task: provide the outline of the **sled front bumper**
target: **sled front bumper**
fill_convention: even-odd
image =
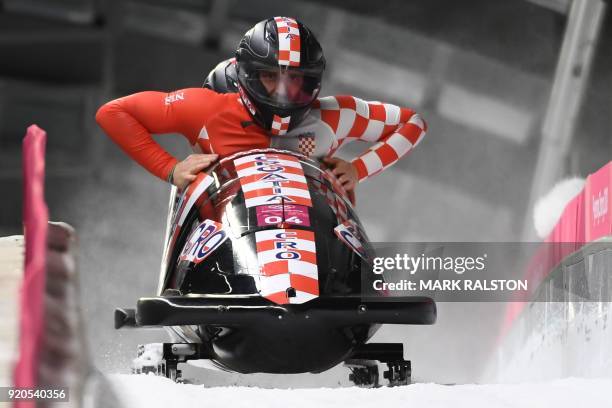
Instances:
[[[139,299],[136,309],[124,309],[120,308],[115,310],[115,328],[128,327],[153,327],[195,325],[211,325],[245,327],[294,320],[327,321],[334,325],[343,326],[382,324],[428,325],[435,323],[437,314],[435,301],[427,297],[401,297],[367,298],[344,297],[330,298],[318,298],[303,304],[278,305],[262,297],[175,297],[156,297]]]

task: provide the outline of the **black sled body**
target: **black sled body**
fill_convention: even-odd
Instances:
[[[348,198],[333,176],[319,163],[293,152],[266,149],[241,153],[223,160],[206,174],[201,174],[184,194],[171,196],[165,248],[157,296],[138,300],[136,309],[117,309],[115,317],[115,327],[168,327],[176,336],[173,342],[197,344],[189,358],[207,358],[221,368],[242,373],[264,372],[279,373],[321,372],[345,361],[365,358],[384,361],[385,350],[366,343],[382,324],[434,324],[437,310],[432,299],[420,297],[406,298],[389,297],[373,289],[372,281],[379,276],[372,274],[370,263],[375,254]],[[394,361],[402,358],[402,351],[394,348]]]

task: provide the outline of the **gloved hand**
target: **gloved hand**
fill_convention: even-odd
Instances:
[[[327,157],[322,160],[329,167],[347,192],[348,193],[352,193],[356,186],[358,182],[358,175],[357,170],[353,164],[339,158],[331,157]]]
[[[218,156],[217,154],[192,154],[182,161],[177,163],[173,170],[171,182],[173,184],[181,191],[197,178],[197,174],[211,165],[217,160]]]

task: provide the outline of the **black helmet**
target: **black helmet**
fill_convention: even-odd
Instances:
[[[238,91],[236,64],[235,58],[231,58],[221,62],[210,71],[204,82],[203,87],[213,90],[218,93],[237,93]]]
[[[312,103],[318,95],[325,66],[325,59],[320,45],[310,30],[304,25],[293,18],[283,17],[275,17],[260,22],[248,31],[240,42],[236,54],[238,78],[238,91],[243,102],[256,122],[274,135],[282,135],[302,121],[310,109]]]

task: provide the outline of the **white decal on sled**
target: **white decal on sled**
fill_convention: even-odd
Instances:
[[[289,203],[311,207],[312,205],[307,183],[299,160],[292,156],[280,154],[257,154],[237,158],[234,162],[244,195],[246,208],[262,205]]]
[[[295,304],[304,303],[319,296],[318,273],[314,235],[312,231],[292,229],[273,229],[273,230],[256,231],[256,243],[258,263],[260,268],[260,275],[255,276],[257,287],[262,296],[278,304]]]
[[[208,219],[199,224],[189,237],[179,258],[181,261],[185,260],[197,264],[203,261],[227,239],[227,234],[222,228],[222,224]]]
[[[362,236],[356,223],[352,220],[348,220],[343,223],[337,226],[334,231],[338,238],[343,242],[363,259],[367,259],[367,254],[366,254]]]

